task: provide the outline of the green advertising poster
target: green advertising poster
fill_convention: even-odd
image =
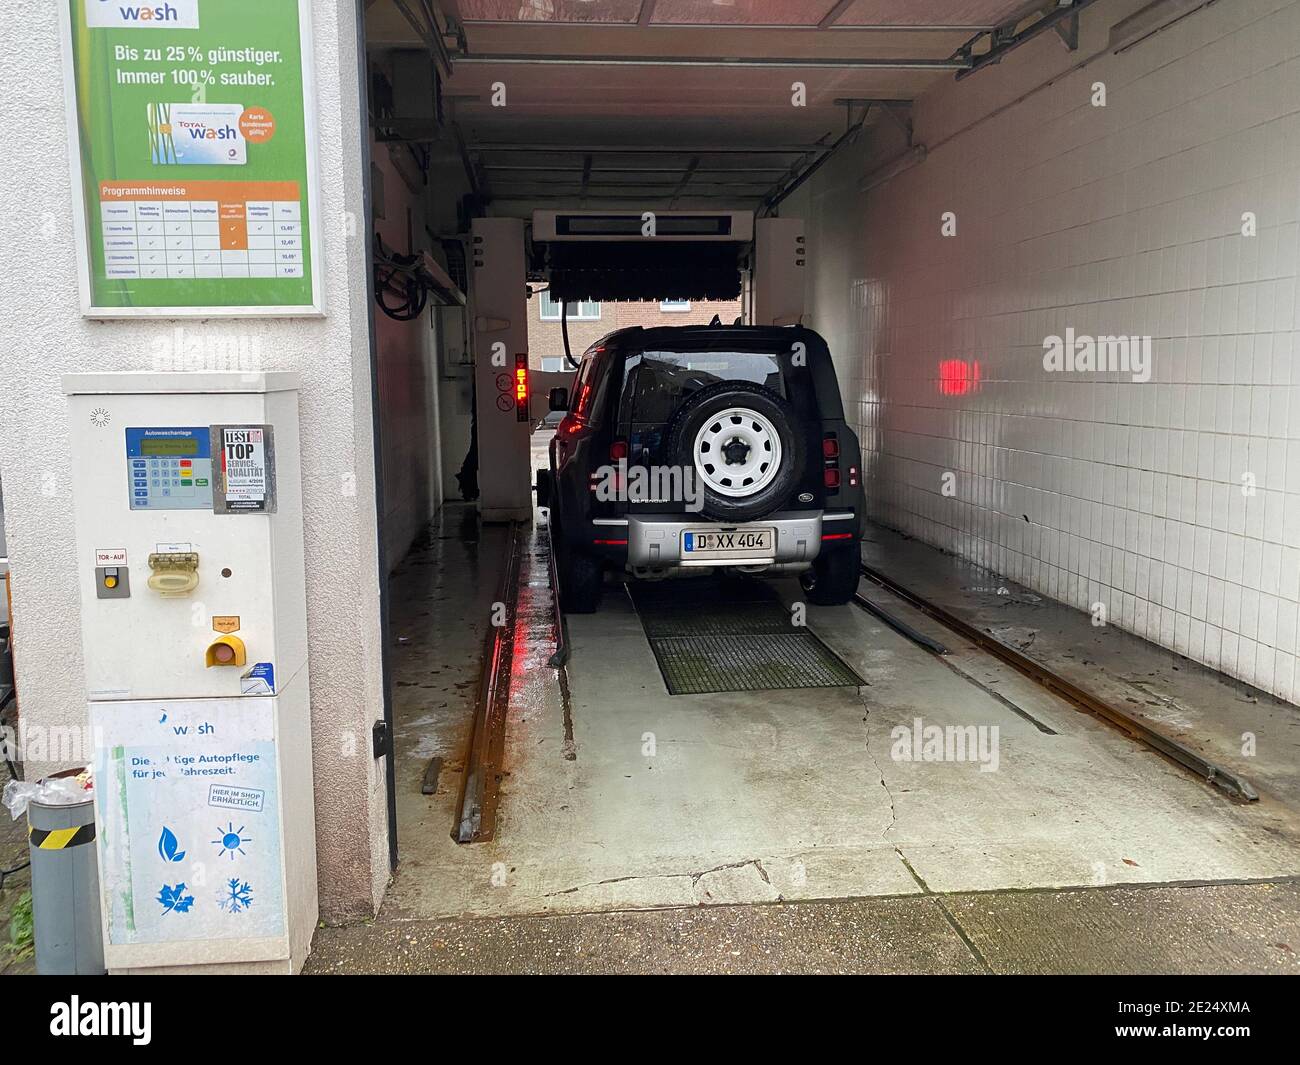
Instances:
[[[92,316],[188,316],[320,313],[315,159],[307,0],[66,0],[69,129],[74,147],[74,186],[79,185],[79,232],[84,313]]]

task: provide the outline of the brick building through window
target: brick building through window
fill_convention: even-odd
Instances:
[[[570,307],[568,326],[572,356],[577,360],[586,349],[602,337],[616,330],[632,326],[652,327],[708,324],[716,314],[724,324],[730,324],[741,316],[741,301],[737,299],[725,301],[692,301],[682,300],[627,302],[601,302],[585,301]],[[552,300],[542,286],[534,286],[528,304],[528,327],[530,366],[535,369],[558,371],[566,369],[560,319],[560,304]]]

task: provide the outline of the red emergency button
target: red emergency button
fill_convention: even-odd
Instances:
[[[208,647],[205,657],[205,665],[209,668],[216,666],[242,666],[246,664],[246,653],[244,643],[239,637],[232,635],[224,635],[219,637]]]

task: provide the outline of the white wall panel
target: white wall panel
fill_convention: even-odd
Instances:
[[[915,107],[915,138],[930,148],[927,159],[866,193],[858,179],[903,146],[889,123],[821,171],[785,212],[808,217],[811,321],[833,344],[850,413],[861,429],[872,517],[1079,607],[1104,603],[1110,622],[1290,700],[1300,695],[1296,663],[1300,565],[1300,366],[1296,365],[1298,243],[1300,239],[1300,5],[1292,0],[1240,0],[1199,10],[1118,54],[1106,47],[1106,29],[1140,4],[1102,1],[1085,12],[1082,45],[1073,55],[1050,33],[1014,53],[1000,66],[930,91]],[[1151,335],[1154,363],[1146,383],[1122,373],[1044,371],[1044,337],[1077,333]],[[970,367],[969,387],[943,383],[944,363]],[[956,236],[941,236],[941,214],[957,214]],[[1257,216],[1257,236],[1242,236],[1242,215]],[[1106,83],[1107,106],[1090,102],[1097,81]],[[955,495],[942,494],[947,472],[955,474]]]

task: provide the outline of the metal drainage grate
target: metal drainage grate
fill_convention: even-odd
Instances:
[[[755,582],[699,578],[662,584],[636,586],[633,598],[670,695],[862,685],[863,680],[808,629],[792,629],[789,613],[770,590]]]

